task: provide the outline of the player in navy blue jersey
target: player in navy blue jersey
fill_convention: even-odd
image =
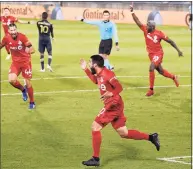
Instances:
[[[47,20],[48,16],[47,12],[43,12],[42,15],[42,20],[38,21],[37,24],[38,29],[39,33],[39,50],[40,54],[41,72],[45,72],[44,63],[44,55],[45,49],[47,49],[48,55],[48,63],[47,67],[51,73],[53,71],[51,67],[52,57],[52,45],[50,37],[50,33],[53,41],[54,40],[53,25]]]

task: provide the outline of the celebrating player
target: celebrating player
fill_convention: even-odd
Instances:
[[[112,38],[114,35],[114,39],[117,51],[119,50],[118,39],[116,24],[111,21],[110,20],[110,12],[106,10],[104,11],[103,12],[103,21],[91,21],[83,19],[80,20],[83,22],[89,24],[98,26],[100,31],[101,41],[99,45],[99,53],[104,59],[104,64],[106,68],[112,70],[114,67],[110,65],[108,58],[109,54],[110,55],[112,47]]]
[[[10,15],[10,11],[9,8],[4,8],[3,11],[3,15],[5,16],[0,16],[0,20],[2,23],[2,25],[4,30],[5,36],[8,32],[9,34],[8,29],[9,24],[12,24],[16,22],[24,24],[30,24],[34,22],[30,21],[26,21],[20,20],[16,18],[15,17]],[[6,60],[10,59],[11,55],[10,56],[10,51],[9,51],[7,46],[5,46],[6,50],[8,54],[6,58]]]
[[[44,63],[44,56],[45,48],[47,49],[48,55],[48,63],[47,67],[51,73],[53,71],[51,67],[52,57],[52,46],[50,38],[50,32],[51,34],[52,40],[54,40],[53,26],[52,24],[48,22],[47,17],[48,19],[48,15],[47,12],[43,12],[42,15],[42,20],[37,22],[37,26],[39,31],[39,50],[40,54],[41,72],[45,72]]]
[[[158,134],[156,133],[150,135],[136,130],[128,130],[125,124],[126,118],[124,115],[124,104],[120,94],[122,90],[122,86],[116,78],[114,72],[109,70],[104,67],[104,59],[99,55],[92,55],[90,63],[90,71],[87,67],[87,64],[85,60],[81,59],[80,63],[81,67],[92,81],[99,86],[101,97],[104,103],[104,107],[99,113],[92,124],[92,138],[93,154],[92,158],[87,161],[83,161],[82,164],[88,166],[100,166],[100,161],[99,157],[101,141],[102,141],[101,130],[109,123],[111,123],[113,127],[121,137],[126,139],[145,140],[149,140],[155,145],[158,152],[160,148],[159,138],[158,140]]]
[[[146,48],[149,55],[149,58],[151,62],[149,69],[149,78],[150,88],[146,94],[146,96],[152,96],[154,93],[153,86],[154,88],[154,82],[155,76],[154,71],[155,69],[162,75],[173,80],[174,81],[176,86],[178,87],[179,86],[179,82],[178,81],[177,76],[170,73],[165,69],[163,69],[162,65],[161,65],[163,57],[163,52],[162,47],[160,43],[162,39],[167,42],[177,50],[179,56],[183,56],[182,52],[179,49],[174,42],[170,39],[161,31],[155,29],[155,22],[153,21],[148,21],[146,26],[141,23],[133,11],[133,6],[130,6],[130,9],[133,19],[135,22],[144,33],[144,35],[146,43]]]
[[[12,63],[9,70],[9,77],[8,75],[9,82],[12,86],[22,91],[23,100],[26,101],[29,95],[30,100],[29,107],[29,109],[34,109],[35,107],[34,97],[32,84],[31,84],[30,80],[32,77],[31,55],[31,54],[35,52],[33,47],[32,46],[32,45],[24,34],[17,32],[17,28],[15,24],[13,23],[14,24],[9,24],[9,30],[8,28],[9,34],[5,35],[2,41],[2,43],[0,43],[0,49],[4,47],[4,46],[8,46],[8,48],[11,52],[12,59]],[[21,84],[17,79],[17,78],[21,72],[22,72],[23,79],[24,77],[26,83],[27,89],[23,86]],[[28,92],[28,96],[27,95]]]

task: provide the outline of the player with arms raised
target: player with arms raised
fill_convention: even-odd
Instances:
[[[29,107],[29,109],[34,109],[35,107],[34,97],[32,84],[31,84],[30,80],[32,77],[31,55],[31,54],[35,52],[34,49],[28,39],[24,34],[17,32],[17,28],[15,24],[9,24],[9,30],[8,28],[9,34],[5,35],[1,43],[0,44],[0,48],[1,50],[4,46],[8,46],[8,48],[11,52],[12,59],[12,63],[9,70],[9,77],[8,75],[9,82],[12,86],[18,89],[22,92],[23,100],[26,101],[29,95],[30,100]],[[17,79],[17,78],[21,72],[23,77],[24,78],[26,83],[27,89],[23,86],[21,84]],[[28,92],[28,96],[27,95]]]
[[[113,127],[120,136],[121,137],[126,139],[145,140],[149,140],[155,145],[158,152],[160,148],[159,138],[158,140],[158,134],[156,133],[150,135],[136,130],[128,130],[125,124],[126,118],[124,115],[124,104],[120,94],[123,90],[122,86],[117,79],[113,72],[104,67],[104,59],[99,55],[92,55],[90,63],[90,71],[87,67],[87,64],[85,60],[81,59],[80,63],[81,67],[85,72],[90,79],[96,84],[97,84],[100,90],[101,98],[103,100],[104,106],[97,116],[92,124],[92,138],[93,154],[92,158],[87,161],[83,161],[82,164],[88,166],[99,166],[100,164],[99,153],[100,155],[100,148],[102,140],[101,131],[107,124],[111,123]]]
[[[170,73],[165,69],[163,69],[162,65],[161,65],[164,53],[161,44],[161,40],[163,40],[167,42],[177,50],[179,56],[183,56],[182,52],[179,49],[174,42],[170,39],[161,31],[155,29],[155,22],[153,21],[149,21],[147,22],[147,26],[142,24],[137,17],[133,11],[133,7],[131,4],[130,9],[133,19],[138,26],[144,33],[144,35],[146,43],[146,48],[149,55],[149,58],[151,62],[149,69],[149,78],[150,88],[146,94],[146,96],[152,96],[154,93],[154,89],[153,91],[154,85],[155,76],[154,71],[155,69],[162,75],[173,80],[174,81],[176,86],[178,87],[179,85],[179,83],[176,75]]]
[[[23,24],[31,24],[34,22],[30,21],[25,21],[18,19],[15,17],[10,15],[10,11],[9,8],[4,8],[3,11],[3,16],[0,16],[0,20],[2,23],[2,25],[4,30],[5,36],[8,32],[9,34],[8,29],[9,24],[12,24],[17,22]],[[8,54],[6,58],[6,60],[10,59],[11,55],[10,56],[10,51],[9,51],[7,46],[5,46],[6,50]]]
[[[39,33],[39,50],[40,54],[41,72],[45,72],[44,63],[44,56],[45,48],[47,49],[48,55],[48,63],[47,67],[51,73],[53,71],[51,67],[52,57],[52,46],[50,38],[50,33],[53,41],[54,37],[53,28],[53,26],[52,24],[48,22],[47,17],[48,19],[48,15],[47,12],[43,12],[42,15],[42,20],[37,22],[37,25]]]

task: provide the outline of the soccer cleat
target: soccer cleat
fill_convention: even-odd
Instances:
[[[24,101],[27,101],[28,97],[27,92],[27,88],[28,87],[24,86],[24,90],[22,92],[22,97]]]
[[[173,80],[176,86],[176,87],[180,87],[179,86],[178,76],[176,75],[174,75],[174,79]]]
[[[9,60],[11,58],[11,54],[8,54],[6,58],[6,60]]]
[[[149,136],[150,137],[150,141],[154,144],[158,152],[160,149],[160,144],[159,140],[158,135],[157,133],[154,133]]]
[[[53,71],[50,65],[47,65],[47,69],[51,72],[53,72]]]
[[[30,102],[29,105],[29,109],[35,109],[35,103],[34,102]]]
[[[153,95],[154,95],[154,91],[150,89],[149,89],[147,93],[146,94],[147,97],[149,97]]]
[[[40,72],[45,72],[45,69],[41,69]]]
[[[88,166],[99,166],[100,165],[100,161],[98,161],[93,158],[92,158],[87,161],[83,161],[82,164]]]

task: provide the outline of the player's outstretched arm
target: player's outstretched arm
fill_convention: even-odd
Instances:
[[[87,64],[85,60],[83,59],[80,60],[80,65],[83,70],[84,70],[87,75],[93,82],[93,83],[97,84],[97,80],[96,75],[95,77],[87,67]]]
[[[169,39],[162,39],[165,40],[167,42],[173,47],[177,50],[179,56],[183,56],[183,54],[177,46],[175,42],[172,40],[168,38]]]
[[[86,20],[82,17],[76,17],[77,20],[81,20],[80,21],[88,24],[100,26],[100,24],[101,22],[97,20],[96,21]]]
[[[18,20],[18,23],[25,24],[34,24],[36,22],[30,21]]]
[[[113,24],[112,30],[115,43],[116,46],[116,50],[119,51],[120,49],[119,48],[118,37],[116,24]]]
[[[133,6],[131,5],[130,4],[130,9],[133,19],[138,26],[140,28],[141,28],[143,24],[140,22],[138,18],[135,14],[133,10]]]

